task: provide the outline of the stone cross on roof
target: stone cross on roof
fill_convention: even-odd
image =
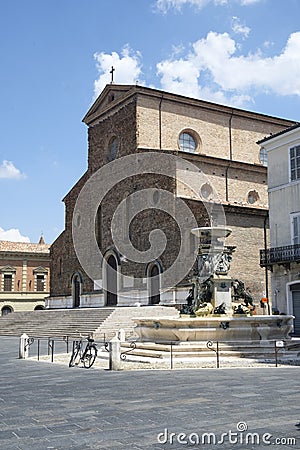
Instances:
[[[115,69],[112,65],[110,73],[111,75],[111,85],[114,81],[113,77],[114,79],[114,73]]]

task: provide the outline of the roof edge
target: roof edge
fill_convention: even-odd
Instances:
[[[118,99],[118,104],[124,100],[128,100],[128,98],[135,94],[139,94],[148,95],[154,97],[162,98],[166,100],[192,104],[200,106],[204,108],[216,110],[230,114],[234,114],[238,116],[247,116],[257,120],[261,119],[272,122],[277,121],[282,125],[286,125],[287,127],[294,126],[298,123],[293,120],[270,115],[226,105],[212,102],[196,98],[157,89],[139,85],[126,85],[116,84],[107,84],[101,93],[92,105],[82,120],[84,123],[88,124],[89,122],[88,118],[96,112],[101,102],[110,90],[114,89],[121,90],[128,93],[124,97]],[[106,109],[102,112],[106,112],[107,108]],[[99,115],[101,115],[100,111]]]
[[[256,142],[259,145],[271,140],[287,133],[296,129],[300,127],[300,123],[298,122],[295,123],[295,124],[277,133],[276,133],[264,138],[263,139]]]

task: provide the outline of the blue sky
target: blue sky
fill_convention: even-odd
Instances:
[[[139,83],[147,86],[300,121],[300,0],[294,0],[16,0],[0,3],[0,54],[1,58],[0,85],[0,184],[1,192],[0,239],[21,240],[26,238],[37,243],[42,231],[46,242],[51,243],[64,228],[64,204],[60,201],[86,169],[87,153],[87,130],[81,120],[96,97],[110,79],[109,68],[115,65],[115,83]]]

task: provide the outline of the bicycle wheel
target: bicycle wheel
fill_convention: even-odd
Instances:
[[[82,361],[85,368],[91,368],[94,363],[97,356],[97,349],[94,344],[89,346],[88,345],[82,357]]]
[[[77,364],[79,363],[79,354],[81,347],[81,343],[79,342],[75,342],[74,348],[72,353],[71,358],[69,362],[69,367],[73,367]]]

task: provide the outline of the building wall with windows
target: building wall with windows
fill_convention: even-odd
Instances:
[[[74,207],[81,189],[94,173],[115,158],[152,151],[180,156],[184,160],[191,162],[204,173],[208,181],[198,186],[202,196],[209,200],[211,185],[216,191],[225,211],[227,222],[234,230],[227,243],[236,246],[231,273],[233,277],[242,279],[252,291],[257,302],[261,297],[265,286],[264,271],[259,265],[259,251],[264,241],[264,223],[268,208],[267,189],[267,169],[264,161],[260,161],[260,148],[256,141],[271,133],[276,133],[291,125],[290,121],[223,106],[139,86],[111,85],[107,86],[83,119],[88,127],[88,168],[83,176],[65,197],[66,215],[65,229],[51,247],[51,293],[47,303],[48,307],[104,306],[108,304],[126,305],[136,301],[133,294],[132,299],[108,295],[107,288],[110,282],[103,276],[105,286],[89,278],[77,259],[72,239],[72,222]],[[168,247],[158,260],[153,262],[155,268],[126,261],[115,251],[110,227],[112,218],[117,205],[133,193],[146,188],[154,188],[167,190],[176,196],[184,199],[194,213],[198,226],[205,226],[210,220],[202,201],[197,201],[186,186],[173,182],[170,178],[151,174],[146,174],[124,180],[105,197],[97,213],[95,228],[98,244],[108,263],[124,274],[136,274],[146,278],[148,274],[165,271],[175,258],[180,237],[173,221],[155,208],[142,213],[130,226],[132,244],[142,252],[149,246],[149,232],[158,225],[168,238]],[[186,298],[189,288],[181,283],[171,292],[160,296],[160,303],[169,304]],[[141,302],[146,304],[158,299],[157,295],[151,293],[158,289],[146,280],[144,286],[146,295]],[[135,286],[127,286],[134,294]],[[114,282],[118,284],[118,276]]]
[[[271,235],[270,238],[272,246],[290,245],[294,243],[300,243],[294,237],[294,233],[297,229],[296,223],[298,215],[300,215],[300,137],[299,127],[297,127],[282,134],[275,136],[262,144],[268,153],[268,180],[269,192],[270,220],[272,224],[270,231]]]
[[[27,311],[44,308],[45,304],[45,298],[49,295],[50,285],[50,275],[49,271],[50,261],[50,246],[44,243],[42,237],[39,244],[2,241],[0,241],[0,315],[4,315],[10,312],[19,311]]]
[[[191,132],[198,140],[197,153],[208,156],[254,164],[261,164],[259,155],[260,149],[256,142],[264,136],[277,132],[283,123],[282,119],[261,115],[204,101],[174,95],[159,91],[151,90],[151,98],[147,88],[139,87],[139,91],[145,94],[137,99],[137,147],[145,148],[170,150],[179,149],[179,136],[183,131]],[[290,125],[291,121],[286,121],[286,126]]]
[[[261,141],[260,145],[267,151],[268,159],[269,199],[270,233],[270,245],[266,252],[262,251],[262,264],[270,270],[271,278],[271,292],[273,309],[277,309],[282,313],[295,315],[295,332],[300,336],[300,125],[296,124],[281,133],[276,134]]]

